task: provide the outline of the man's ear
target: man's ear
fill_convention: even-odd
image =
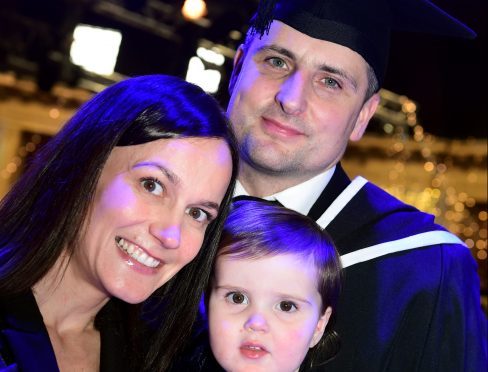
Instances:
[[[379,93],[375,93],[364,103],[359,114],[354,128],[350,136],[350,141],[357,141],[361,139],[365,131],[370,120],[374,114],[378,105],[380,101],[380,97]]]
[[[232,95],[233,90],[237,80],[241,71],[242,65],[245,57],[244,46],[241,44],[237,50],[233,61],[233,68],[230,79],[228,88],[229,90],[229,94]]]
[[[328,306],[324,313],[319,319],[315,328],[313,336],[310,343],[309,348],[313,348],[320,340],[322,337],[329,320],[332,313],[332,308]]]

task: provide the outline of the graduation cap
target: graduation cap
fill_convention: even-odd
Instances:
[[[476,37],[475,32],[428,0],[261,0],[257,12],[250,23],[253,31],[261,35],[268,31],[272,20],[278,20],[299,31],[314,38],[328,41],[345,46],[355,51],[363,57],[373,69],[381,86],[386,71],[391,31],[409,31],[472,39]]]

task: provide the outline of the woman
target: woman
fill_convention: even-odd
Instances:
[[[198,301],[208,278],[221,228],[233,190],[237,169],[237,154],[234,139],[227,122],[216,102],[199,88],[173,77],[155,75],[130,79],[111,86],[86,103],[54,138],[41,149],[28,169],[0,204],[0,350],[5,364],[16,363],[23,370],[135,370],[165,370],[184,343],[198,309]],[[142,319],[151,324],[152,338],[148,338]],[[152,307],[137,305],[150,297]]]

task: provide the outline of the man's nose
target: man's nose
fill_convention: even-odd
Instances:
[[[290,75],[282,84],[279,91],[276,96],[276,100],[284,112],[289,115],[298,115],[305,111],[306,101],[305,97],[306,91],[306,83],[304,75],[297,71]]]

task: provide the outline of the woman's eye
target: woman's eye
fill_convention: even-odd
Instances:
[[[164,187],[162,185],[159,180],[152,178],[144,178],[140,180],[140,182],[141,186],[147,191],[155,195],[162,195],[164,191]]]
[[[234,304],[248,304],[248,300],[246,296],[243,294],[239,292],[231,292],[227,294],[226,294],[225,298],[230,302]]]
[[[286,66],[286,64],[284,60],[280,58],[276,57],[271,57],[267,59],[267,62],[273,67],[280,68],[285,68]]]
[[[190,207],[186,209],[186,212],[190,217],[199,222],[209,222],[211,219],[211,215],[207,212],[199,208],[194,207]]]
[[[297,310],[297,307],[293,302],[289,301],[281,301],[278,306],[279,306],[279,309],[284,312],[293,312]]]

